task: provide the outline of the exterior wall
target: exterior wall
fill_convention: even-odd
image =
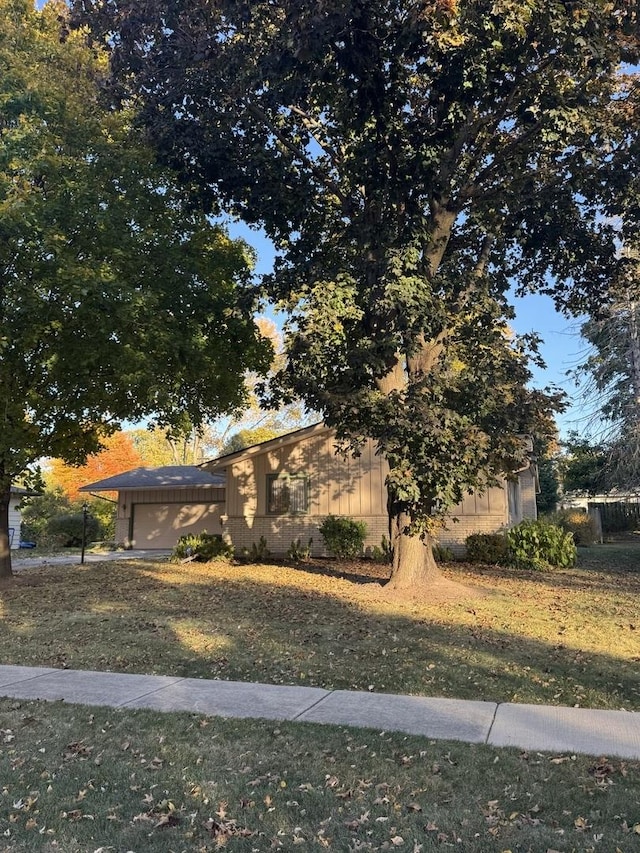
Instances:
[[[273,555],[283,555],[294,540],[300,539],[305,546],[312,537],[314,555],[324,554],[322,539],[318,529],[327,515],[346,516],[366,522],[368,527],[367,546],[379,546],[383,535],[388,533],[385,480],[387,469],[386,462],[375,454],[372,442],[365,445],[361,456],[355,459],[337,456],[334,448],[335,440],[332,431],[322,428],[304,436],[270,445],[262,451],[257,448],[226,467],[227,499],[224,534],[237,550],[248,549],[264,536]],[[279,473],[305,475],[308,483],[308,512],[303,515],[272,515],[267,512],[267,476]]]
[[[467,495],[461,504],[451,510],[450,519],[438,536],[439,545],[450,549],[457,556],[463,555],[465,550],[465,541],[468,536],[475,533],[494,533],[508,525],[508,505],[506,483],[504,487],[495,487],[480,495],[475,494]]]
[[[21,513],[18,507],[22,499],[22,496],[14,496],[16,497],[11,497],[9,505],[9,528],[11,540],[11,549],[18,549],[20,541]],[[13,530],[13,534],[11,534],[11,530]]]
[[[116,539],[127,547],[143,547],[131,540],[136,505],[161,504],[186,507],[221,502],[220,531],[238,550],[249,549],[264,537],[271,553],[276,556],[285,554],[291,543],[299,539],[303,547],[313,538],[312,552],[315,557],[325,554],[319,528],[326,515],[346,516],[366,522],[368,531],[365,547],[379,547],[383,536],[388,536],[387,500],[385,482],[388,469],[386,462],[376,454],[372,441],[366,444],[359,459],[343,458],[335,454],[333,431],[319,425],[231,455],[227,460],[205,466],[212,472],[226,472],[226,488],[132,490],[119,493]],[[536,517],[534,471],[529,469],[521,473],[515,489],[496,487],[481,495],[469,494],[450,514],[450,520],[438,536],[441,545],[460,555],[464,553],[464,541],[469,534],[480,532],[493,533],[519,521],[524,517]],[[267,475],[280,473],[306,476],[308,485],[308,512],[299,515],[269,514],[267,510]],[[215,532],[209,523],[206,530]]]
[[[536,483],[535,472],[532,466],[525,471],[521,472],[519,481],[521,488],[522,510],[522,518],[537,519],[536,488]]]
[[[360,457],[343,459],[335,454],[333,433],[325,428],[318,431],[276,444],[272,443],[262,451],[259,447],[238,458],[230,460],[226,468],[227,486],[226,516],[223,520],[224,535],[238,550],[249,549],[264,536],[272,555],[283,555],[294,540],[300,539],[303,546],[313,539],[312,553],[316,556],[324,555],[323,542],[318,529],[326,515],[346,516],[366,522],[368,531],[365,547],[379,547],[383,536],[388,536],[387,500],[385,482],[388,469],[387,463],[375,453],[373,441],[366,444]],[[508,524],[507,490],[498,486],[482,495],[469,495],[451,514],[451,520],[438,536],[440,543],[457,554],[463,554],[465,537],[474,532],[495,532]],[[309,485],[309,511],[303,515],[271,515],[267,513],[267,475],[277,473],[306,474]],[[210,471],[220,470],[212,465]]]

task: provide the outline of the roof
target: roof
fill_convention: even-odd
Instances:
[[[225,479],[223,475],[211,473],[197,466],[165,466],[156,468],[149,468],[141,467],[81,487],[79,491],[85,492],[98,491],[117,491],[146,489],[181,488],[223,488],[225,484]]]
[[[10,490],[11,494],[25,497],[28,496],[40,496],[41,492],[25,488],[11,485]]]
[[[206,462],[201,466],[209,470],[222,468],[231,463],[274,448],[290,444],[310,435],[331,430],[322,421],[313,424],[244,448]]]

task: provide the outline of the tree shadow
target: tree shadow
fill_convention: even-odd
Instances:
[[[267,567],[262,578],[261,567],[220,569],[205,566],[192,576],[180,577],[161,564],[132,561],[119,564],[91,564],[84,567],[50,567],[3,593],[4,618],[0,623],[1,663],[161,674],[280,684],[302,684],[334,689],[350,689],[486,700],[640,709],[640,680],[635,662],[612,654],[594,653],[558,643],[556,638],[536,639],[519,634],[515,628],[498,629],[465,619],[433,620],[372,606],[358,591],[364,587],[333,576],[317,576],[321,586],[297,585],[299,573]],[[461,603],[459,614],[471,612]]]

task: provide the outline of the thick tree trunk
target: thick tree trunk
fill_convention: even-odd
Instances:
[[[11,555],[9,533],[9,506],[11,495],[11,486],[9,482],[0,489],[0,578],[12,577],[12,572]]]
[[[434,558],[432,549],[433,541],[428,535],[422,539],[416,535],[409,535],[407,531],[411,518],[404,512],[394,513],[390,514],[390,536],[393,553],[392,576],[385,588],[395,591],[428,600],[430,587],[441,579],[441,573]]]

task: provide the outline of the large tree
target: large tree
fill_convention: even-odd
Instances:
[[[588,436],[596,440],[604,457],[604,462],[598,483],[599,491],[615,489],[640,491],[640,263],[637,252],[626,249],[621,253],[625,267],[621,276],[611,289],[611,298],[602,311],[581,326],[581,334],[590,347],[585,360],[574,372],[578,380],[584,405],[590,417],[587,427]]]
[[[131,110],[116,110],[102,102],[108,62],[104,53],[88,46],[85,33],[64,31],[68,7],[63,3],[49,3],[39,12],[29,0],[0,0],[0,509],[0,575],[11,575],[7,511],[11,484],[42,456],[58,457],[75,464],[100,448],[101,439],[117,429],[122,420],[152,416],[164,428],[178,430],[185,421],[193,424],[240,406],[244,399],[243,377],[246,371],[267,369],[270,353],[254,324],[247,251],[192,207],[171,171],[155,164],[155,156],[133,125]]]
[[[261,223],[279,251],[274,273],[265,280],[266,293],[289,309],[288,365],[280,374],[279,394],[300,393],[355,452],[368,435],[389,462],[388,486],[394,589],[425,590],[436,572],[430,545],[437,520],[470,489],[482,489],[522,462],[518,433],[533,430],[547,403],[525,387],[529,377],[526,346],[508,335],[504,294],[513,275],[525,286],[554,290],[559,304],[569,309],[601,298],[616,262],[612,195],[605,210],[599,169],[612,150],[612,135],[627,99],[615,74],[622,55],[633,58],[635,21],[628,3],[597,0],[551,3],[544,0],[326,0],[322,3],[261,0],[156,0],[75,0],[76,14],[111,46],[117,97],[138,99],[146,126],[160,154],[200,187],[204,203],[221,203],[250,223]]]

